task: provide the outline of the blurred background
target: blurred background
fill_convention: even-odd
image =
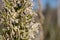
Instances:
[[[42,27],[44,35],[44,40],[60,40],[60,29],[57,25],[57,13],[58,15],[57,9],[59,9],[57,3],[59,4],[58,1],[60,0],[34,0],[34,5],[33,9],[37,14],[41,14],[38,16],[38,20],[40,15],[40,21],[41,19],[42,18],[41,15],[42,14],[44,19],[42,19],[44,21],[42,25]],[[60,14],[60,13],[59,12],[59,14]],[[36,19],[37,19],[37,18],[36,17]]]

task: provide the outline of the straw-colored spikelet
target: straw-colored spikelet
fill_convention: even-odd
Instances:
[[[2,20],[4,21],[0,20],[3,22],[1,24],[6,28],[3,29],[2,38],[3,36],[3,40],[30,40],[35,39],[35,36],[38,32],[39,34],[39,27],[40,23],[36,22],[34,17],[35,13],[35,12],[32,11],[33,4],[32,3],[33,0],[29,1],[31,0],[4,0],[4,3],[5,5],[3,10],[1,10],[1,19],[4,19]]]

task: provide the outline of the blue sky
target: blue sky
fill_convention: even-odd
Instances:
[[[44,10],[45,6],[46,8],[46,3],[48,2],[51,8],[56,8],[57,6],[57,0],[41,0],[41,2]],[[34,0],[34,7],[35,9],[38,8],[37,1],[38,0]]]

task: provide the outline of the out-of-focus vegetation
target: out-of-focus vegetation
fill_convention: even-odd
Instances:
[[[46,3],[46,8],[43,10],[41,10],[41,5],[39,5],[39,1],[41,0],[38,0],[37,4],[38,2],[38,7],[40,7],[34,10],[38,13],[40,13],[41,13],[41,11],[44,16],[44,20],[43,27],[42,26],[44,33],[44,40],[60,40],[59,33],[59,29],[57,25],[57,9],[55,8],[51,8],[48,1],[48,0],[47,1],[48,3]],[[37,15],[41,16],[39,14]],[[39,9],[40,9],[40,10],[39,11]]]

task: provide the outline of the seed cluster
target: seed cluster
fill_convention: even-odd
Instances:
[[[1,14],[0,19],[0,25],[1,25],[5,28],[2,29],[3,31],[2,35],[3,39],[4,40],[30,40],[34,39],[36,35],[39,31],[39,28],[40,24],[36,22],[34,16],[35,18],[35,12],[32,11],[33,3],[32,4],[33,0],[3,0],[4,4],[4,9],[2,11],[1,9],[0,16]]]

